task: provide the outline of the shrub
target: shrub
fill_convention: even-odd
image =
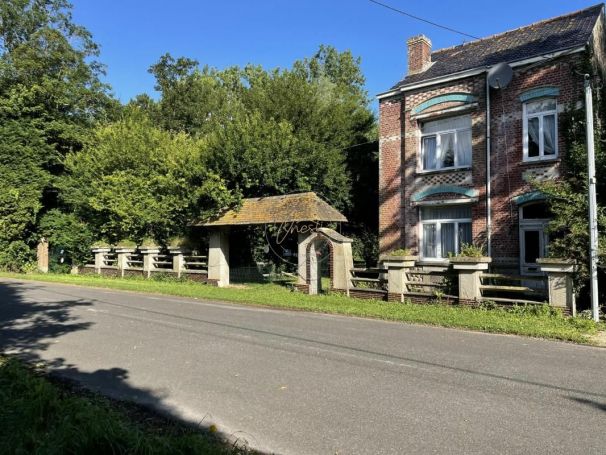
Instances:
[[[479,258],[485,256],[484,249],[482,246],[477,246],[470,244],[463,243],[460,250],[459,254],[453,257],[462,257]]]
[[[137,243],[131,240],[125,239],[116,242],[116,246],[118,247],[125,248],[135,248],[137,247]]]
[[[400,248],[402,249],[397,249],[392,251],[387,254],[390,256],[411,256],[412,254],[411,250],[407,248]]]
[[[147,247],[158,247],[158,242],[156,242],[153,238],[147,237],[141,241],[140,246]]]
[[[34,251],[24,242],[19,240],[4,244],[0,244],[0,269],[11,272],[22,272],[34,270],[36,268]]]
[[[509,312],[517,315],[524,316],[531,315],[529,316],[550,317],[563,317],[562,311],[546,304],[526,304],[522,305],[514,305],[507,309]]]
[[[379,256],[378,247],[378,238],[376,234],[368,229],[360,229],[355,233],[347,232],[344,234],[353,240],[352,247],[352,253],[355,262],[363,262],[367,265],[376,264]]]
[[[54,271],[58,271],[54,266],[56,265],[64,269],[69,270],[68,265],[79,265],[85,263],[90,256],[90,249],[93,243],[93,236],[87,225],[83,222],[75,215],[71,213],[64,213],[57,209],[53,209],[46,213],[41,219],[39,225],[39,233],[48,240],[50,246],[54,253],[52,259],[55,259],[50,265]],[[60,264],[57,258],[64,257],[64,262]],[[59,253],[62,249],[63,253]]]

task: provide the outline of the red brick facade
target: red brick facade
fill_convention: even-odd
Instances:
[[[441,185],[475,190],[477,200],[470,201],[472,209],[472,234],[475,244],[485,244],[487,232],[486,169],[487,127],[486,72],[473,76],[415,89],[407,89],[380,99],[380,164],[379,168],[380,204],[379,216],[380,248],[382,253],[402,247],[411,248],[415,254],[419,252],[419,211],[413,196],[421,191]],[[533,191],[531,183],[532,179],[551,178],[561,175],[562,158],[566,152],[562,133],[558,127],[558,155],[556,159],[528,162],[523,162],[523,103],[520,97],[532,89],[546,87],[557,89],[558,114],[581,105],[583,90],[583,76],[579,74],[588,55],[585,51],[514,67],[514,75],[510,84],[502,90],[490,89],[491,143],[491,165],[492,249],[493,263],[516,267],[519,261],[518,207],[512,198]],[[419,166],[421,124],[425,121],[463,114],[472,116],[472,163],[470,169],[421,172]],[[437,97],[451,94],[462,94],[468,97],[466,101],[454,101],[447,97],[444,102],[419,110],[420,104]],[[461,194],[443,193],[426,199],[461,199]],[[593,51],[594,58],[603,53]],[[558,115],[559,128],[562,115]]]

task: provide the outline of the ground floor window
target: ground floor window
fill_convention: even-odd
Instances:
[[[451,254],[457,254],[460,250],[462,244],[469,244],[472,242],[471,215],[471,207],[468,205],[456,205],[454,206],[429,206],[420,208],[421,232],[420,231],[421,247],[421,257],[430,259],[436,258],[447,258]]]

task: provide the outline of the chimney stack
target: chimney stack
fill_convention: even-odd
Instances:
[[[408,52],[408,75],[411,75],[423,72],[431,65],[431,50],[432,44],[429,38],[422,34],[417,36],[412,37],[407,40]]]

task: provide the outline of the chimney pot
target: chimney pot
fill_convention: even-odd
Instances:
[[[431,52],[432,44],[430,39],[424,35],[421,34],[410,38],[407,40],[408,54],[408,75],[411,75],[423,72],[431,65]]]

